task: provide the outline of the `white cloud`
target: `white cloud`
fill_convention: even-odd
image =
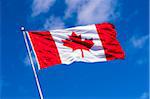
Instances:
[[[78,24],[90,24],[100,22],[107,21],[111,20],[111,16],[115,16],[115,12],[117,16],[118,13],[116,12],[115,11],[117,0],[66,0],[66,3],[68,6],[67,10],[65,14],[65,17],[70,17],[72,13],[77,13],[77,16]]]
[[[80,23],[83,24],[81,23],[85,24],[89,24],[99,22],[108,21],[111,14],[113,13],[114,7],[112,7],[113,5],[112,0],[91,0],[86,4],[88,5],[84,5],[81,7],[82,8],[78,10],[78,21],[80,25]]]
[[[66,9],[65,14],[64,16],[58,17],[51,16],[48,18],[46,20],[44,24],[44,29],[54,29],[63,28],[65,24],[62,20],[66,20],[71,17],[75,17],[77,20],[76,24],[92,24],[106,21],[110,21],[112,19],[112,15],[114,17],[118,15],[118,12],[115,12],[117,4],[117,0],[65,0],[66,5],[67,5]],[[53,6],[56,1],[57,0],[33,0],[32,9],[32,16],[36,16],[42,14],[40,13],[45,13],[49,11],[49,9]],[[73,16],[74,15],[76,16]]]
[[[55,0],[33,0],[32,9],[32,16],[36,16],[42,13],[48,12],[48,11],[50,8],[55,2]]]
[[[82,5],[88,1],[89,0],[65,0],[65,1],[67,5],[67,9],[65,13],[65,18],[67,18],[71,17],[71,14],[75,12],[77,12],[77,11]]]
[[[64,28],[64,24],[65,25],[63,21],[62,22],[61,18],[52,16],[50,16],[46,21],[44,25],[44,29],[47,29],[45,30],[50,29],[60,29]]]
[[[131,39],[131,42],[134,47],[137,48],[142,48],[145,43],[148,42],[149,36],[150,35],[146,35],[141,37],[136,37],[134,35]]]

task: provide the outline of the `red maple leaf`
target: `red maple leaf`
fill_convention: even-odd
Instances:
[[[73,51],[79,49],[80,49],[82,53],[82,57],[84,57],[83,50],[85,50],[89,51],[90,48],[91,50],[91,48],[94,44],[92,40],[94,39],[90,38],[92,39],[86,39],[82,40],[81,37],[81,33],[79,36],[74,32],[73,31],[70,37],[69,35],[69,38],[65,40],[63,40],[61,41],[65,44],[62,45],[72,48]]]

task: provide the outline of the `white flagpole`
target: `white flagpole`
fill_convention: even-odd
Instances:
[[[31,63],[33,71],[35,78],[38,90],[40,97],[40,99],[43,99],[43,95],[42,92],[39,81],[35,68],[32,58],[31,54],[28,43],[26,35],[26,32],[24,28],[25,27],[21,27],[21,29],[23,33],[24,38],[26,46],[29,56]]]

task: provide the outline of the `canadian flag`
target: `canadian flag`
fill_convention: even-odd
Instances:
[[[66,29],[55,30],[47,31],[28,31],[27,33],[28,37],[33,49],[38,64],[40,69],[50,67],[48,66],[53,66],[57,64],[71,64],[71,63],[76,61],[89,62],[96,62],[107,61],[117,59],[124,59],[125,55],[117,39],[116,38],[116,31],[114,25],[113,25],[109,23],[104,23],[100,24],[96,24],[84,26],[80,26]]]

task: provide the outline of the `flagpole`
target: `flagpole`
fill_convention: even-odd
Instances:
[[[24,38],[27,50],[28,51],[29,57],[33,71],[36,82],[36,83],[40,97],[40,99],[43,99],[43,95],[42,92],[39,81],[35,68],[32,58],[31,54],[28,43],[25,29],[23,28],[25,27],[21,27],[21,30],[23,33]]]

